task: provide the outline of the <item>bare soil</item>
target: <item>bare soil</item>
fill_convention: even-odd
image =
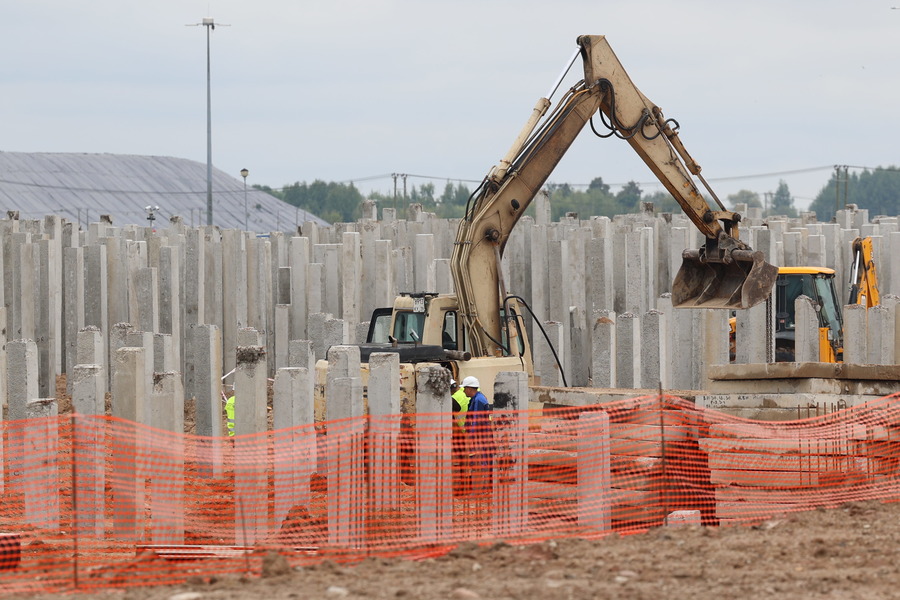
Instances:
[[[319,598],[414,599],[624,598],[641,599],[690,598],[694,600],[742,598],[896,598],[900,592],[900,504],[868,502],[848,504],[838,509],[799,513],[753,526],[725,527],[658,528],[642,534],[594,539],[560,539],[527,546],[512,546],[502,542],[484,545],[464,544],[442,556],[420,560],[369,558],[351,565],[330,561],[293,568],[283,556],[273,553],[251,557],[251,576],[198,577],[178,586],[138,587],[75,595],[87,599],[162,600]],[[60,595],[28,595],[31,599],[46,600]]]

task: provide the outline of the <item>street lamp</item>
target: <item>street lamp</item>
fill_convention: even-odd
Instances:
[[[212,17],[202,18],[202,22],[187,26],[203,26],[206,28],[207,66],[207,225],[213,225],[212,177],[212,152],[211,129],[211,92],[210,45],[210,31],[214,29],[217,24]]]
[[[244,168],[239,171],[243,179],[244,185],[244,208],[245,212],[244,227],[245,231],[248,230],[248,215],[247,198],[247,194],[246,181],[249,174],[248,169]]]
[[[149,205],[144,208],[147,213],[147,219],[149,223],[150,228],[153,229],[153,224],[156,218],[155,213],[160,210],[160,206]]]
[[[212,180],[212,152],[211,129],[211,79],[210,56],[210,31],[216,27],[213,18],[204,18],[202,24],[206,27],[207,55],[207,225],[211,226],[213,222]]]

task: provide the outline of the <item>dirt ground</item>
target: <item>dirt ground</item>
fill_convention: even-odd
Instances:
[[[79,595],[74,598],[138,600],[399,598],[432,599],[606,598],[653,599],[684,597],[694,600],[742,598],[896,598],[900,592],[900,503],[852,503],[837,509],[812,511],[766,522],[753,527],[707,528],[660,528],[638,535],[587,540],[565,539],[518,547],[499,542],[483,546],[465,544],[438,558],[411,560],[370,558],[352,565],[340,565],[329,561],[313,566],[291,568],[281,556],[273,553],[251,559],[255,575],[248,578],[230,575],[209,579],[196,579],[177,586],[139,587]],[[29,599],[59,599],[59,595],[28,595]]]

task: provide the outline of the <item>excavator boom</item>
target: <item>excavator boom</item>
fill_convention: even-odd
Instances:
[[[718,210],[713,210],[697,188],[692,175],[703,181],[699,167],[686,151],[677,134],[678,123],[664,118],[662,110],[647,99],[635,86],[603,36],[582,36],[577,39],[585,78],[570,89],[552,109],[548,98],[541,99],[507,155],[493,168],[474,195],[460,224],[451,262],[462,319],[474,356],[490,356],[513,352],[513,344],[504,344],[504,318],[511,318],[517,307],[507,297],[500,270],[500,260],[512,229],[580,132],[588,122],[599,136],[624,138],[684,210],[690,220],[708,240],[702,249],[684,251],[683,264],[673,284],[673,304],[678,307],[745,309],[765,300],[770,295],[778,270],[764,261],[762,252],[754,252],[738,238],[739,214],[725,210],[717,198]],[[605,127],[605,133],[598,133],[592,121],[596,116]]]

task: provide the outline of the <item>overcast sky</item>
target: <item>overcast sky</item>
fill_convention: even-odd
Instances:
[[[479,181],[506,151],[539,97],[546,93],[574,51],[578,34],[604,34],[638,88],[681,125],[681,138],[721,198],[740,189],[771,193],[783,178],[803,208],[829,179],[834,164],[868,167],[898,165],[898,107],[900,103],[900,13],[887,0],[674,1],[530,0],[377,1],[196,0],[1,0],[0,35],[0,151],[109,153],[172,156],[206,162],[206,28],[184,26],[212,16],[221,25],[211,32],[213,165],[239,179],[241,168],[249,168],[248,184],[280,186],[297,181],[355,181],[363,191],[392,191],[391,172],[433,177],[439,192],[446,180]],[[624,141],[598,139],[585,130],[549,179],[555,183],[585,184],[599,176],[612,185],[636,180],[647,193],[662,188]],[[409,185],[430,181],[410,176]]]

